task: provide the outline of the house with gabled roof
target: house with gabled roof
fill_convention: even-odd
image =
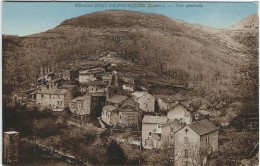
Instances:
[[[166,147],[172,145],[174,140],[174,135],[175,131],[176,131],[183,127],[184,124],[180,122],[180,121],[176,119],[174,120],[170,120],[165,116],[151,116],[146,115],[143,119],[142,124],[142,143],[143,147],[147,149],[160,148]]]
[[[194,114],[193,120],[196,121],[205,120],[203,119],[213,120],[214,118],[213,114],[209,111],[205,110],[197,110]]]
[[[132,94],[132,99],[137,102],[139,103],[139,108],[144,111],[149,112],[154,112],[155,110],[155,97],[148,93],[149,92],[143,91],[137,91],[133,93]]]
[[[184,101],[185,99],[182,95],[178,94],[174,95],[170,95],[172,96],[164,95],[157,95],[156,103],[159,111],[166,111],[172,107],[172,106],[176,104],[176,102],[180,101]]]
[[[125,106],[119,110],[119,121],[118,125],[122,127],[131,127],[138,126],[139,122],[139,110],[134,107],[130,105],[127,105]]]
[[[90,107],[91,103],[90,96],[80,96],[76,98],[74,98],[74,99],[70,101],[69,106],[70,111],[74,114],[77,115],[89,115],[91,111],[91,108]]]
[[[103,107],[101,117],[104,122],[109,125],[114,126],[118,124],[119,117],[118,112],[118,108],[112,105],[107,105]]]
[[[206,119],[201,121],[194,123],[188,125],[175,132],[175,140],[174,142],[175,154],[174,154],[176,161],[175,165],[180,166],[184,166],[182,165],[188,166],[202,164],[206,160],[209,155],[212,155],[217,154],[218,150],[218,129],[213,123]]]
[[[178,101],[173,105],[172,106],[167,112],[167,116],[168,118],[173,120],[176,119],[180,120],[180,121],[185,123],[187,124],[191,124],[192,122],[193,113],[193,109],[189,106],[189,104],[183,101]]]
[[[110,97],[106,99],[106,105],[112,105],[118,108],[121,108],[125,106],[126,105],[130,105],[136,108],[137,110],[139,106],[139,104],[137,102],[130,98],[126,96],[122,95],[116,95],[118,94],[111,96]]]
[[[43,108],[48,108],[53,110],[54,111],[62,111],[67,107],[69,106],[69,103],[72,98],[72,95],[70,91],[66,89],[58,89],[55,85],[54,87],[50,87],[46,88],[44,87],[36,93],[36,104],[39,106]]]

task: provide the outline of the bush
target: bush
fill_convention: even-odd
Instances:
[[[123,150],[115,141],[110,141],[112,142],[108,145],[107,149],[108,157],[108,163],[106,164],[113,165],[121,165],[125,163],[127,159]]]

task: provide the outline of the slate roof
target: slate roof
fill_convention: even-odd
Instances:
[[[143,123],[158,124],[166,124],[168,120],[169,119],[165,116],[144,116],[142,123],[143,121]]]
[[[204,110],[200,110],[196,111],[203,115],[211,115],[211,112]]]
[[[86,93],[86,95],[93,96],[106,96],[106,93],[104,92],[94,92],[92,93]]]
[[[77,102],[77,98],[75,98],[70,101],[71,102],[76,103]]]
[[[107,105],[102,108],[108,110],[106,111],[111,111],[116,110],[116,107],[111,105]]]
[[[130,105],[127,105],[123,107],[120,111],[121,112],[136,112],[139,110],[134,109],[136,108]]]
[[[117,104],[120,103],[128,98],[127,96],[119,95],[114,95],[110,97],[106,100],[109,102]]]
[[[74,102],[81,101],[85,99],[85,96],[79,96],[77,97],[70,101],[70,102]]]
[[[148,92],[142,91],[137,91],[133,93],[132,94],[133,98],[139,98],[147,94],[148,94]]]
[[[194,123],[187,125],[198,134],[201,135],[202,135],[218,130],[218,129],[213,123],[206,119],[201,121]]]
[[[180,120],[176,119],[172,120],[169,120],[167,124],[170,125],[174,126],[173,127],[173,132],[175,132],[179,130],[183,127],[184,127],[182,123],[181,124]]]
[[[120,112],[138,112],[138,110],[134,109],[121,109]]]
[[[89,84],[89,85],[98,86],[103,86],[108,85],[108,83],[103,81],[94,81],[90,83]]]
[[[188,109],[188,110],[192,112],[194,110],[189,106],[190,105],[186,102],[180,101],[182,102],[177,102],[169,109],[172,109],[178,106],[179,105],[181,105]]]
[[[62,95],[67,93],[68,91],[65,89],[43,89],[37,92],[39,93],[36,94],[53,94]]]
[[[175,94],[177,95],[166,96],[168,95],[158,95],[157,98],[162,100],[163,101],[167,103],[171,103],[182,100],[185,100],[185,98],[179,94]]]
[[[172,120],[170,120],[166,123],[171,124],[180,124],[181,123],[180,120],[176,119]]]

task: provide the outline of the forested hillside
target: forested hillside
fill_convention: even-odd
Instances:
[[[255,25],[258,20],[257,16],[252,16],[238,24],[225,30],[220,30],[204,26],[191,24],[177,20],[173,20],[162,15],[123,11],[106,11],[85,15],[64,21],[60,25],[53,29],[37,34],[22,37],[14,36],[3,36],[3,94],[10,94],[13,90],[17,90],[17,85],[25,87],[39,75],[40,66],[49,65],[54,65],[56,70],[68,67],[68,64],[72,64],[77,65],[78,61],[91,60],[98,60],[98,58],[104,56],[110,52],[116,52],[117,56],[126,60],[130,61],[136,65],[136,69],[141,68],[157,73],[159,78],[171,78],[178,84],[186,86],[191,90],[187,92],[194,98],[194,102],[201,107],[207,107],[208,109],[219,110],[219,115],[228,118],[244,109],[249,109],[256,110],[258,106],[258,27],[249,25]]]

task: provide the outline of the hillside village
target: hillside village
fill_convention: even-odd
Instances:
[[[64,165],[175,165],[179,166],[228,165],[255,165],[258,161],[259,124],[258,81],[258,36],[257,15],[252,15],[233,27],[221,30],[170,19],[161,15],[117,10],[100,12],[66,20],[56,27],[45,32],[21,37],[15,36],[3,35],[3,129],[6,135],[19,135],[19,145],[14,155],[19,158],[17,165],[41,165],[42,160],[52,163],[60,162]],[[130,21],[124,22],[126,16]]]
[[[174,95],[154,95],[149,93],[148,88],[140,84],[140,75],[136,74],[118,72],[113,67],[117,65],[109,62],[105,64],[85,69],[72,69],[56,72],[52,71],[52,67],[40,67],[40,74],[35,83],[27,91],[16,94],[12,97],[15,102],[25,103],[30,107],[37,107],[40,111],[63,112],[70,112],[70,119],[75,121],[74,125],[80,127],[84,123],[91,123],[89,120],[79,121],[85,118],[99,121],[102,131],[109,130],[119,130],[129,132],[140,132],[136,145],[144,149],[162,149],[172,147],[175,149],[172,161],[176,165],[189,165],[202,162],[206,164],[210,158],[214,158],[218,153],[218,128],[210,120],[215,118],[208,110],[194,110],[190,105],[186,98],[178,93]],[[120,140],[119,138],[114,137],[110,139]]]

